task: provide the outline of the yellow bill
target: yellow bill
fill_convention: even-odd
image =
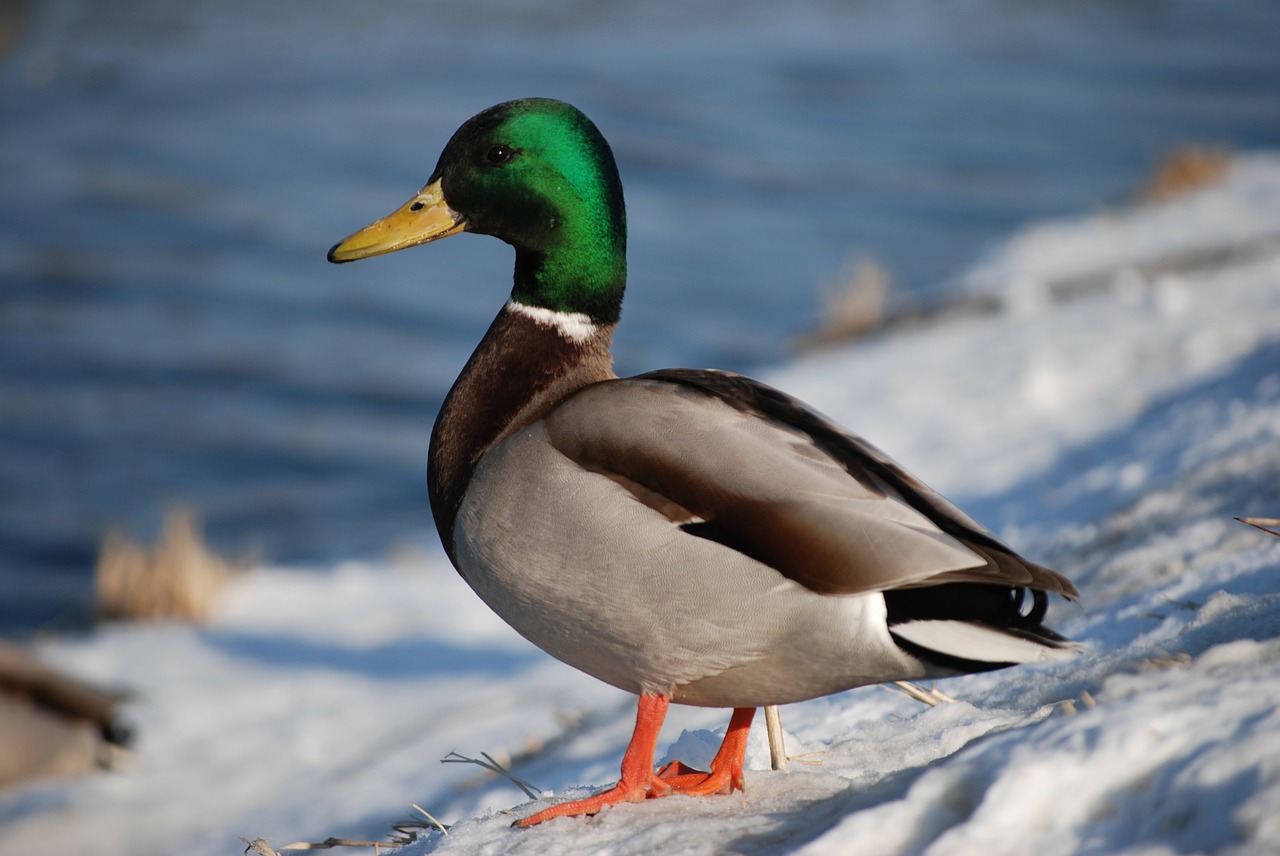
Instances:
[[[341,263],[375,256],[433,241],[465,230],[465,221],[447,205],[444,199],[439,179],[426,186],[398,210],[354,233],[333,247],[327,255],[330,262]]]

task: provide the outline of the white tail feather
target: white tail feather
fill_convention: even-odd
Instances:
[[[1010,634],[995,628],[962,621],[946,620],[917,620],[894,625],[890,628],[892,634],[910,643],[947,656],[980,662],[999,663],[1029,663],[1065,660],[1073,657],[1079,652],[1079,646],[1072,643],[1053,644]]]

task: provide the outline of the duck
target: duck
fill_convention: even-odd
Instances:
[[[427,487],[434,522],[448,559],[477,595],[518,633],[556,659],[637,697],[636,719],[617,783],[587,797],[554,804],[516,822],[521,827],[669,794],[704,796],[743,790],[747,737],[756,708],[811,699],[882,682],[936,678],[1075,657],[1079,646],[1044,625],[1049,596],[1079,598],[1069,579],[1023,557],[872,444],[777,389],[734,372],[677,368],[620,378],[614,373],[611,346],[627,283],[627,228],[622,184],[612,150],[597,126],[580,110],[558,99],[530,98],[498,103],[464,122],[446,144],[427,183],[400,208],[333,245],[327,260],[345,264],[467,232],[497,237],[516,251],[511,293],[444,399],[430,437]],[[653,767],[659,732],[671,704],[732,709],[729,726],[707,772],[674,763]]]

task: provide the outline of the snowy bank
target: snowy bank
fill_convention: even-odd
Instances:
[[[132,687],[140,751],[126,768],[70,784],[44,785],[0,796],[0,853],[217,854],[240,852],[240,834],[282,845],[334,836],[379,838],[416,803],[453,827],[425,835],[404,853],[757,853],[998,854],[1275,852],[1280,830],[1280,540],[1231,518],[1280,514],[1280,157],[1240,159],[1222,184],[1177,202],[1029,227],[991,255],[965,282],[1008,297],[1008,311],[888,335],[807,359],[766,377],[875,442],[1031,556],[1069,575],[1083,592],[1082,606],[1059,605],[1051,623],[1090,649],[1075,662],[953,679],[941,687],[959,701],[930,708],[876,686],[782,708],[791,770],[771,773],[763,733],[753,733],[746,794],[699,800],[671,797],[515,832],[510,820],[532,809],[521,790],[470,765],[440,766],[447,753],[490,754],[557,800],[611,783],[632,725],[633,699],[546,658],[493,618],[437,554],[326,570],[261,568],[234,585],[212,626],[108,626],[86,638],[48,641],[42,653],[87,678]],[[728,712],[673,708],[664,745],[687,761],[701,764]],[[1043,284],[1087,281],[1091,287],[1056,292]]]

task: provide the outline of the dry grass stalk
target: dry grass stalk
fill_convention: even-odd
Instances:
[[[912,682],[906,681],[896,681],[889,685],[883,685],[887,690],[900,693],[930,706],[934,706],[945,703],[955,703],[957,700],[934,687],[926,689]]]
[[[424,809],[415,803],[410,806],[427,818],[434,827],[439,829],[445,836],[448,836],[448,828],[432,815]]]
[[[132,620],[181,619],[199,621],[208,618],[222,585],[244,565],[234,565],[212,553],[203,543],[201,530],[195,516],[185,509],[174,509],[168,513],[159,543],[152,550],[136,544],[117,532],[111,532],[105,538],[99,553],[95,578],[98,609],[105,618]]]
[[[483,760],[468,757],[454,751],[449,753],[445,758],[441,759],[441,763],[464,763],[473,764],[491,772],[505,777],[522,790],[531,799],[535,800],[541,798],[541,791],[513,774],[505,767],[492,758],[488,753],[482,751]]]
[[[331,837],[322,842],[297,842],[275,849],[263,838],[250,840],[243,836],[240,839],[246,843],[245,853],[252,851],[260,856],[277,856],[286,851],[303,851],[331,849],[337,847],[371,847],[376,855],[385,850],[396,849],[412,842],[412,840],[400,842],[384,842],[344,839]]]
[[[891,276],[886,267],[871,257],[865,256],[843,272],[833,287],[825,289],[822,296],[823,312],[817,331],[797,337],[796,344],[799,349],[806,350],[863,336],[880,328],[885,321],[887,296],[891,286]]]
[[[788,755],[788,761],[811,766],[823,766],[823,761],[814,759],[818,756],[829,754],[824,750],[819,752],[806,753],[799,755]]]
[[[771,768],[776,771],[785,771],[788,767],[783,734],[780,722],[780,715],[777,705],[765,706],[765,716],[771,759]]]
[[[1087,691],[1081,691],[1079,699],[1080,705],[1086,710],[1092,710],[1097,707],[1097,703],[1092,694]],[[1070,699],[1057,703],[1058,708],[1063,711],[1066,715],[1076,715],[1079,711],[1075,699]]]
[[[1170,200],[1215,183],[1222,178],[1231,162],[1231,155],[1223,148],[1196,146],[1186,146],[1171,151],[1162,158],[1154,173],[1137,193],[1141,200],[1151,202],[1161,202]]]
[[[392,850],[412,844],[420,838],[424,830],[439,830],[444,836],[448,836],[448,828],[428,812],[416,804],[411,804],[413,808],[426,817],[427,821],[413,819],[402,821],[393,825],[394,833],[389,841],[377,841],[359,840],[330,837],[321,842],[296,842],[283,846],[278,849],[272,847],[267,840],[260,838],[251,840],[242,835],[241,840],[246,844],[245,853],[252,851],[259,856],[281,856],[284,852],[324,850],[340,847],[372,848],[375,856],[385,850]]]
[[[1138,671],[1143,672],[1156,671],[1170,669],[1180,669],[1189,668],[1192,663],[1192,656],[1184,651],[1174,655],[1158,656],[1145,659],[1138,664]]]
[[[1250,526],[1258,529],[1274,536],[1280,537],[1280,528],[1275,528],[1280,526],[1280,518],[1246,517],[1236,517],[1235,519]]]

